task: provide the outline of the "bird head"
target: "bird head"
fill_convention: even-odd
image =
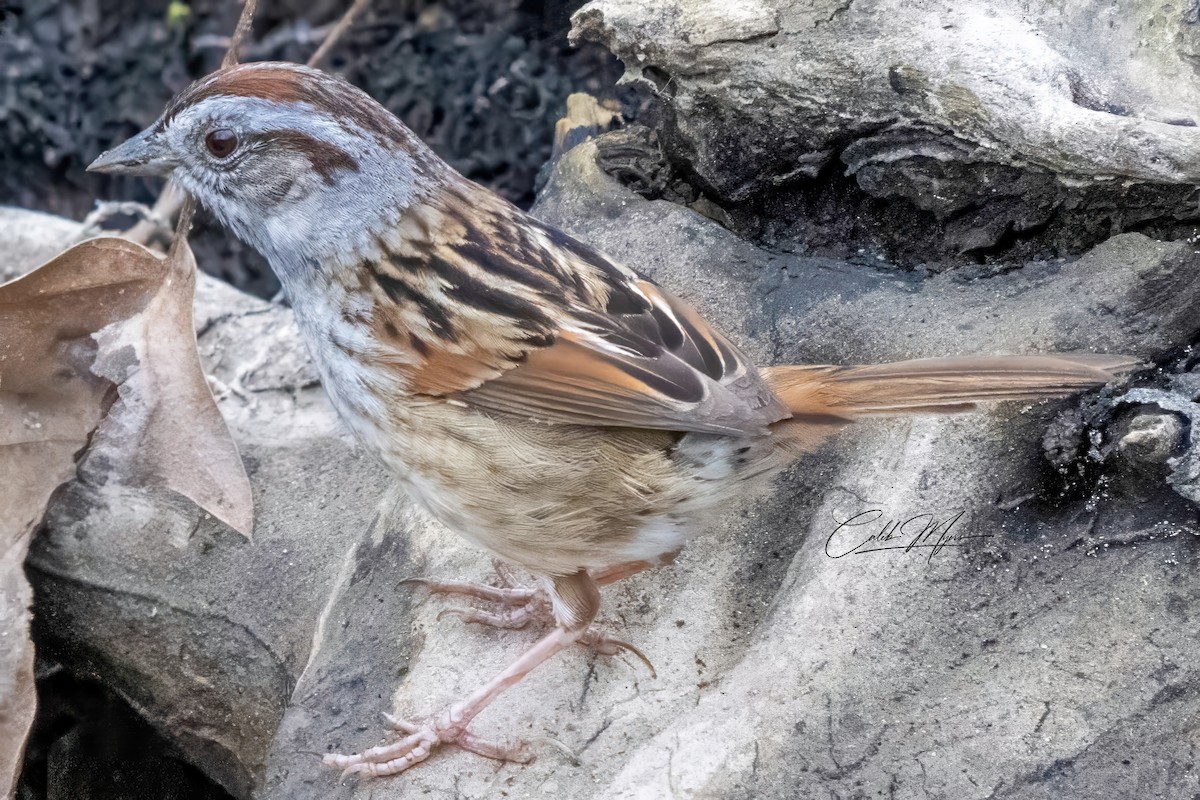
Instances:
[[[366,94],[344,80],[315,69],[289,63],[265,62],[239,65],[202,78],[176,97],[152,126],[95,159],[88,171],[117,174],[171,177],[244,240],[265,254],[278,271],[304,261],[326,261],[332,253],[349,254],[367,245],[370,232],[394,223],[415,198],[447,176],[448,167],[393,115]]]

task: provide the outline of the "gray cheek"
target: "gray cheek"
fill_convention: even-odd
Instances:
[[[305,172],[308,163],[302,159],[290,158],[263,159],[246,170],[245,185],[251,195],[248,199],[265,209],[285,203],[295,203],[304,199],[310,195],[313,189],[310,178]]]
[[[268,185],[264,185],[262,189],[262,201],[265,206],[277,205],[287,199],[296,187],[296,179],[285,176]]]
[[[182,189],[196,198],[202,206],[224,221],[230,216],[232,212],[230,199],[213,179],[211,175],[205,174],[197,175],[189,165],[176,169],[172,176],[172,180]]]

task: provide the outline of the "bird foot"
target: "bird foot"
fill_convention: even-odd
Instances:
[[[553,622],[553,615],[548,595],[543,589],[528,588],[518,583],[510,567],[495,559],[493,564],[501,586],[455,581],[438,581],[422,578],[406,578],[402,583],[420,585],[435,594],[454,594],[496,604],[501,607],[495,612],[471,607],[446,609],[438,614],[438,620],[448,615],[456,616],[469,623],[481,624],[504,629],[518,629],[526,627],[532,621]]]
[[[342,776],[353,774],[375,777],[396,775],[425,760],[440,746],[450,744],[482,756],[499,760],[526,763],[533,760],[529,742],[501,743],[480,738],[466,730],[466,722],[462,718],[462,704],[456,703],[449,706],[442,712],[422,722],[412,722],[384,714],[389,726],[405,736],[400,741],[371,748],[355,754],[327,754],[322,758],[325,765],[343,770]]]
[[[554,623],[554,615],[548,594],[542,589],[531,589],[516,582],[509,568],[500,561],[493,562],[502,587],[458,581],[438,581],[421,578],[407,578],[402,583],[421,585],[434,594],[455,594],[497,604],[501,608],[491,611],[472,607],[443,609],[437,616],[438,621],[447,616],[455,616],[467,622],[503,629],[522,629],[534,621],[541,623]],[[613,656],[625,651],[631,653],[645,664],[653,678],[657,677],[656,670],[646,655],[637,647],[627,642],[606,636],[592,627],[577,636],[576,644],[593,648],[600,655]]]

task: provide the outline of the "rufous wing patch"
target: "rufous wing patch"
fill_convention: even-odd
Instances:
[[[458,353],[439,348],[428,353],[417,367],[412,370],[410,387],[413,394],[440,396],[453,394],[471,389],[501,376],[509,365],[493,363],[499,361],[480,348],[468,353]]]

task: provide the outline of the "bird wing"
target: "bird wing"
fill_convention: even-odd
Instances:
[[[482,409],[520,414],[549,422],[653,428],[726,434],[759,434],[771,423],[789,415],[743,354],[686,304],[645,280],[638,280],[626,287],[629,298],[637,297],[645,306],[622,314],[573,308],[569,324],[559,330],[553,345],[529,353],[524,364],[461,395],[463,400]]]
[[[634,427],[739,435],[760,433],[788,413],[748,359],[686,303],[571,237],[477,191],[460,201],[409,212],[401,246],[371,269],[383,303],[376,303],[376,337],[392,342],[393,357],[412,395],[441,397],[485,411],[519,416],[551,424]]]

